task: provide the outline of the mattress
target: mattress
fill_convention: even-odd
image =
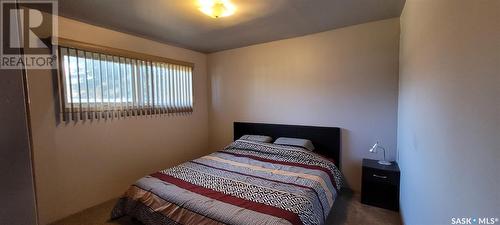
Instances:
[[[133,217],[145,224],[268,224],[323,224],[329,214],[338,192],[342,185],[342,175],[332,160],[298,147],[285,146],[241,140],[229,144],[225,149],[143,177],[133,184],[118,201],[111,214],[111,218],[115,219],[127,215]]]

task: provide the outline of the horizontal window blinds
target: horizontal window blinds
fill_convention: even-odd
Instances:
[[[59,53],[59,75],[62,119],[66,121],[73,120],[83,120],[102,119],[149,115],[176,114],[192,113],[193,109],[192,67],[183,65],[150,60],[145,60],[95,52],[75,48],[59,46]]]

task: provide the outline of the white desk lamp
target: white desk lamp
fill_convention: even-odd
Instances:
[[[372,147],[369,151],[371,153],[376,153],[377,151],[377,149],[379,149],[383,150],[383,156],[384,156],[383,160],[379,160],[378,163],[382,165],[392,165],[392,163],[388,161],[386,161],[386,153],[385,155],[386,149],[384,147],[380,146],[378,140]]]

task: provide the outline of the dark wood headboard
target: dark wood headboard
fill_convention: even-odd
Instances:
[[[272,137],[273,141],[280,137],[301,138],[311,140],[315,148],[315,152],[316,152],[330,158],[334,159],[336,165],[340,170],[340,128],[336,127],[321,127],[313,126],[291,125],[256,123],[234,122],[234,138],[235,141],[245,134],[256,135],[264,135]]]

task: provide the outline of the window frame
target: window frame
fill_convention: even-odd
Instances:
[[[128,116],[152,115],[157,114],[179,114],[192,113],[195,104],[194,89],[194,63],[131,51],[89,43],[63,38],[58,38],[58,45],[57,49],[58,61],[58,68],[57,72],[58,76],[59,94],[59,101],[61,117],[62,121],[77,120],[84,120],[86,115],[88,119],[123,117]],[[88,51],[93,60],[96,53],[98,60],[107,60],[110,55],[113,63],[122,61],[133,60],[138,63],[141,62],[146,68],[151,70],[146,72],[149,76],[153,76],[151,71],[155,69],[154,65],[158,66],[164,63],[170,66],[188,67],[191,74],[190,88],[191,100],[191,108],[188,110],[175,107],[176,109],[172,111],[165,109],[155,108],[145,104],[139,108],[134,108],[127,105],[131,102],[127,99],[125,104],[120,104],[119,108],[125,108],[125,110],[118,110],[111,108],[104,109],[103,105],[107,104],[109,106],[110,102],[95,104],[94,107],[90,107],[91,103],[82,103],[80,99],[78,105],[86,104],[90,106],[85,106],[85,110],[80,110],[84,107],[74,107],[74,102],[68,102],[66,95],[66,84],[65,71],[67,68],[63,66],[64,62],[61,53],[61,47],[67,48],[67,56],[71,55],[68,50],[73,49],[75,52],[75,56],[79,57],[78,50],[83,51],[83,56],[86,60]],[[85,65],[87,65],[87,61],[84,61]]]

